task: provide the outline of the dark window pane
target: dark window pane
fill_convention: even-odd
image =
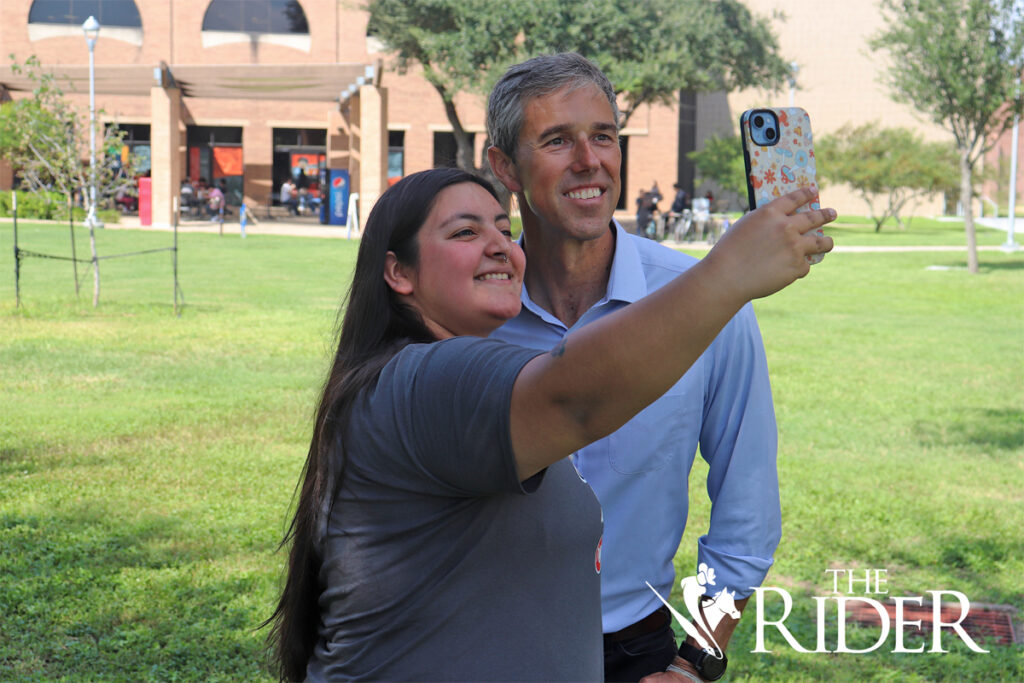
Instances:
[[[308,34],[308,23],[304,12],[298,0],[212,0],[207,9],[202,26],[202,30],[227,31],[253,33],[295,33]]]
[[[125,131],[124,143],[150,142],[150,125],[146,124],[117,124],[119,125],[108,124],[108,127]]]
[[[187,142],[189,146],[198,146],[216,144],[242,144],[242,127],[234,127],[196,126],[187,126]]]
[[[96,17],[101,25],[125,27],[141,27],[141,18],[134,0],[36,0],[31,6],[29,14],[29,23],[43,23],[81,25],[90,15]]]
[[[326,147],[326,129],[273,128],[273,143],[275,147]]]
[[[204,20],[202,30],[228,31],[244,31],[243,24],[243,3],[238,0],[214,0],[208,7]]]

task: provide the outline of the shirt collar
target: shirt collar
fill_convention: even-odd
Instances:
[[[647,284],[639,251],[630,235],[614,218],[610,224],[615,233],[615,245],[606,294],[591,308],[596,308],[612,301],[631,303],[637,301],[648,293]],[[521,294],[521,300],[524,308],[532,312],[546,322],[564,326],[562,322],[531,300],[524,282]],[[519,244],[523,244],[525,235],[520,235]]]

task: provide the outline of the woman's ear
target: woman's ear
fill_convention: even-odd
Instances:
[[[384,268],[384,278],[389,287],[399,295],[409,295],[413,293],[413,283],[406,272],[406,268],[398,261],[397,257],[393,251],[388,251],[386,254]]]
[[[488,160],[495,175],[509,191],[514,193],[523,191],[522,185],[519,178],[518,171],[513,160],[509,158],[506,154],[495,146],[490,146],[487,151]]]

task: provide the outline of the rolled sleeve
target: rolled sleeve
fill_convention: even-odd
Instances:
[[[776,458],[777,448],[777,430],[764,349],[752,307],[748,304],[727,326],[713,354],[700,445],[702,455],[709,465],[707,491],[712,504],[709,531],[698,541],[698,561],[716,569],[716,588],[729,587],[740,598],[749,596],[763,581],[773,562],[774,553],[781,538],[781,516]]]

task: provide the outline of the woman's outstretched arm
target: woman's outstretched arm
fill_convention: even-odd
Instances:
[[[613,432],[670,388],[695,362],[734,315],[750,300],[770,295],[808,274],[808,255],[830,252],[833,240],[814,231],[835,218],[835,210],[795,211],[815,197],[816,190],[805,188],[781,197],[739,219],[705,258],[665,286],[638,301],[566,336],[557,348],[528,362],[514,384],[511,411],[512,444],[522,480],[582,447]]]

